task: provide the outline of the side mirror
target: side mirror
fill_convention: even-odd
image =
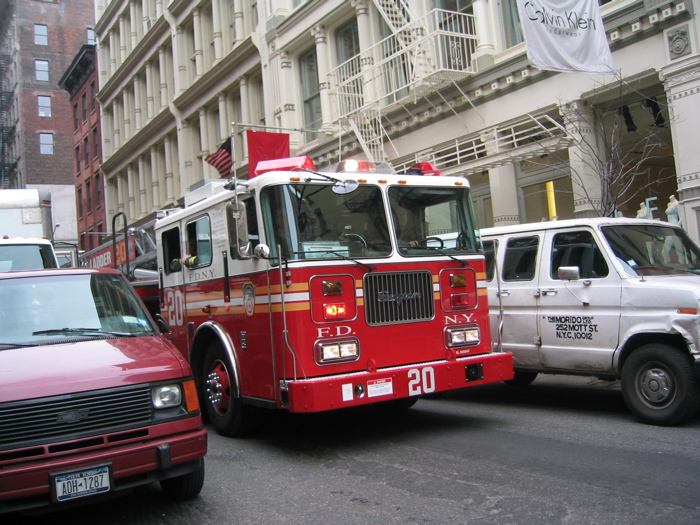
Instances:
[[[579,267],[573,266],[558,267],[558,278],[562,280],[574,281],[580,279],[580,274]]]
[[[169,326],[162,316],[161,314],[155,314],[154,319],[158,328],[162,335],[163,334],[170,334],[171,332]]]
[[[270,247],[265,244],[259,244],[255,246],[254,250],[254,254],[256,258],[264,259],[268,259],[270,256]]]

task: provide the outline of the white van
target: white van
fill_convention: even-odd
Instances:
[[[660,221],[618,218],[594,218],[535,223],[480,230],[486,256],[493,342],[513,354],[515,373],[513,384],[528,385],[541,373],[588,375],[611,380],[620,378],[623,396],[630,410],[645,422],[661,425],[675,425],[692,417],[700,407],[700,249],[679,226]]]

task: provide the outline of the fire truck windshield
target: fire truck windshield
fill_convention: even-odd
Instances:
[[[341,194],[334,192],[331,184],[290,184],[266,187],[261,194],[266,240],[271,250],[271,258],[277,258],[277,244],[281,247],[281,256],[288,260],[298,260],[340,258],[387,257],[392,251],[384,204],[380,188],[375,186],[361,186],[351,193]]]
[[[478,251],[478,244],[475,234],[475,222],[468,189],[464,187],[424,187],[397,186],[389,188],[388,192],[395,236],[397,240],[399,253],[406,256],[420,256],[442,251],[452,254],[457,253],[472,253]]]

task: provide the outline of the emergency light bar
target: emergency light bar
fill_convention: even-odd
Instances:
[[[336,172],[341,173],[376,173],[395,174],[395,171],[393,167],[389,162],[383,161],[376,162],[368,161],[360,161],[352,159],[348,159],[340,162],[336,168]]]
[[[428,162],[423,162],[421,163],[417,163],[411,166],[406,172],[406,174],[431,175],[436,176],[443,176],[442,172],[434,165]]]
[[[297,156],[299,157],[294,157],[259,161],[255,170],[255,175],[259,175],[271,171],[292,171],[296,169],[304,169],[313,171],[317,170],[311,158],[307,156]]]

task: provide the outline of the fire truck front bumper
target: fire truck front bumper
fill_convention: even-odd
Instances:
[[[508,353],[492,353],[451,360],[444,360],[413,364],[357,373],[287,381],[282,384],[283,398],[287,400],[287,407],[291,412],[302,413],[318,412],[448,391],[513,379],[512,355]]]

